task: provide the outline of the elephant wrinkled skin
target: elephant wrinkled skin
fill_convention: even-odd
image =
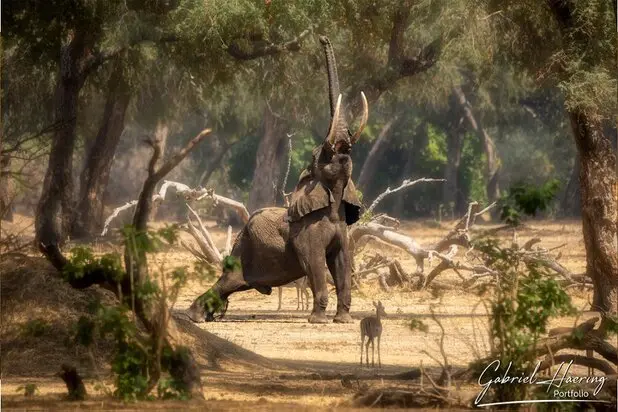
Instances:
[[[189,317],[196,322],[214,319],[214,310],[204,302],[214,293],[225,302],[232,293],[245,290],[255,289],[264,294],[270,294],[273,287],[282,286],[306,275],[309,280],[314,302],[309,323],[327,323],[325,311],[328,303],[326,267],[334,279],[337,296],[337,311],[334,322],[351,322],[350,310],[351,300],[351,263],[349,257],[347,227],[359,220],[361,205],[351,179],[352,165],[350,154],[353,145],[358,139],[367,121],[368,109],[366,98],[362,93],[364,112],[359,129],[355,134],[350,133],[341,110],[341,98],[332,46],[326,37],[320,39],[325,49],[328,73],[331,120],[329,132],[323,143],[313,150],[311,163],[301,175],[288,208],[271,207],[258,210],[253,214],[236,239],[231,255],[240,260],[241,268],[224,268],[223,274],[210,290],[195,300],[188,311]]]

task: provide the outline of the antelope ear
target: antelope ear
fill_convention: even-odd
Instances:
[[[288,221],[292,222],[300,220],[304,216],[314,211],[328,207],[334,200],[332,194],[318,181],[312,178],[310,174],[305,175],[307,176],[302,176],[296,189],[292,195],[291,201],[288,210]]]
[[[349,179],[347,184],[344,190],[343,196],[343,200],[345,207],[346,224],[351,225],[359,220],[361,213],[362,204],[358,198],[356,189],[351,179]]]

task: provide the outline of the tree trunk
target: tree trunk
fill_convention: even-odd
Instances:
[[[568,217],[579,216],[581,213],[581,194],[579,178],[580,174],[580,161],[579,156],[576,159],[567,184],[561,204],[562,213]]]
[[[198,186],[204,187],[208,182],[215,170],[219,169],[222,161],[225,156],[234,145],[236,142],[229,143],[225,142],[222,146],[217,154],[209,163],[206,167],[204,171],[200,176],[198,180],[197,185]]]
[[[123,63],[119,58],[109,79],[107,99],[101,124],[95,140],[84,163],[84,167],[80,177],[80,193],[72,229],[72,236],[76,238],[95,235],[101,232],[103,222],[104,194],[108,183],[110,170],[113,162],[115,152],[124,128],[125,116],[130,100],[131,92],[123,74]]]
[[[62,47],[60,63],[60,72],[56,88],[54,121],[59,125],[53,136],[49,160],[43,186],[42,194],[37,207],[35,222],[36,240],[37,244],[42,243],[46,245],[63,243],[69,232],[72,212],[73,192],[72,170],[73,166],[72,160],[76,137],[75,129],[78,110],[78,98],[84,79],[82,68],[85,54],[87,49],[83,33],[75,31],[67,45]]]
[[[257,150],[255,169],[247,206],[250,213],[260,208],[275,205],[276,199],[276,191],[278,187],[280,174],[280,162],[283,151],[284,134],[282,130],[281,120],[277,119],[268,106],[267,104],[264,111],[264,120],[263,135]]]
[[[15,194],[15,189],[13,181],[11,177],[10,167],[11,157],[8,155],[4,156],[0,155],[0,220],[3,220],[11,222],[13,221],[13,209],[14,207],[13,202]]]
[[[461,87],[457,86],[452,89],[457,101],[464,111],[464,115],[470,126],[478,136],[483,146],[484,151],[487,158],[487,162],[485,170],[486,184],[486,189],[489,202],[496,201],[500,195],[498,183],[499,175],[501,164],[496,148],[495,144],[485,129],[481,125],[479,120],[475,117],[470,103],[467,99]]]
[[[160,157],[156,165],[162,164],[166,151],[167,142],[169,135],[169,127],[165,124],[158,120],[155,130],[154,135],[155,140],[158,142],[161,152]],[[153,202],[152,206],[150,209],[149,221],[155,221],[157,218],[161,204],[159,200],[158,202]]]
[[[570,117],[580,162],[581,206],[584,241],[586,250],[587,274],[592,278],[594,285],[593,310],[608,313],[615,311],[617,302],[618,274],[618,186],[616,174],[616,157],[609,138],[604,135],[599,121],[589,117],[583,113],[575,111],[570,113]]]
[[[357,189],[364,193],[369,189],[370,182],[375,176],[378,163],[388,146],[388,139],[391,134],[390,132],[393,125],[397,120],[397,116],[392,116],[382,128],[367,157],[361,169],[357,183]]]
[[[444,177],[446,181],[443,186],[443,192],[442,203],[450,213],[454,214],[457,209],[459,193],[459,172],[461,161],[465,133],[460,126],[464,118],[462,118],[450,127],[447,136],[447,162],[445,168]]]

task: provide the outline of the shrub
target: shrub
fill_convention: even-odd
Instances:
[[[556,280],[549,278],[547,269],[536,264],[524,261],[521,254],[510,248],[502,248],[495,239],[486,239],[475,242],[475,248],[484,254],[486,265],[498,272],[498,280],[491,303],[491,334],[493,353],[500,363],[497,371],[491,370],[490,376],[484,375],[487,380],[504,375],[510,367],[509,376],[522,373],[528,376],[536,364],[536,357],[534,352],[530,350],[537,342],[542,334],[546,333],[550,318],[574,314],[575,310],[571,303],[570,298]],[[524,384],[492,385],[494,401],[499,402],[526,399],[530,385]],[[488,365],[477,365],[479,373]]]
[[[500,200],[501,206],[501,214],[500,218],[508,224],[517,225],[521,222],[522,215],[531,216],[535,216],[539,211],[543,212],[548,210],[558,191],[559,187],[559,182],[553,179],[539,186],[525,183],[520,183],[510,187],[507,195],[503,196]]]

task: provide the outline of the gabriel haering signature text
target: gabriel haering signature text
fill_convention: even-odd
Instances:
[[[538,385],[547,385],[547,390],[548,394],[553,388],[553,398],[564,398],[564,401],[568,401],[573,398],[583,399],[591,397],[589,391],[583,390],[566,390],[562,385],[575,384],[585,384],[596,383],[592,394],[596,396],[600,392],[608,378],[605,376],[586,376],[582,377],[569,375],[569,371],[574,361],[567,363],[563,362],[559,364],[557,369],[551,378],[541,381],[536,378],[541,365],[540,360],[534,369],[531,373],[522,372],[519,376],[509,375],[512,365],[510,361],[503,376],[490,377],[491,372],[497,372],[501,365],[500,360],[495,360],[488,365],[483,371],[479,377],[478,382],[483,388],[473,403],[477,406],[483,406],[496,405],[500,403],[486,404],[481,403],[489,389],[497,385],[521,384]],[[545,402],[545,400],[537,400],[533,401],[509,402],[507,403],[518,403]]]

